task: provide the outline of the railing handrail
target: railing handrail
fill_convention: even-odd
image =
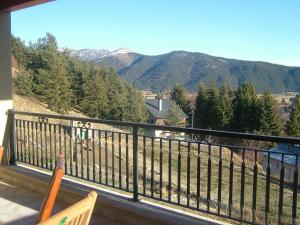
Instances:
[[[22,111],[10,110],[11,113],[15,115],[32,116],[38,116],[50,118],[55,119],[62,119],[78,121],[85,122],[99,123],[103,124],[119,126],[126,126],[134,128],[148,129],[169,131],[178,132],[189,133],[201,135],[209,135],[213,136],[234,138],[252,140],[282,143],[295,144],[300,144],[300,138],[292,137],[275,136],[269,135],[265,135],[246,133],[227,131],[206,129],[192,128],[187,128],[171,126],[166,126],[150,124],[145,123],[133,122],[128,122],[111,120],[107,120],[85,117],[80,117],[64,115],[49,114],[41,113],[26,112]]]

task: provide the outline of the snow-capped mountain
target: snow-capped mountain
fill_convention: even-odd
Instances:
[[[100,58],[105,55],[109,53],[110,53],[110,51],[105,49],[83,49],[79,50],[72,50],[74,51],[70,54],[73,56],[76,56],[83,60],[88,61],[94,61],[96,59]]]
[[[134,53],[134,52],[126,48],[119,48],[119,49],[112,51],[111,51],[104,49],[88,49],[74,50],[71,54],[71,55],[76,56],[83,60],[93,62],[101,61],[101,59],[106,57],[117,56],[123,54],[127,54]]]

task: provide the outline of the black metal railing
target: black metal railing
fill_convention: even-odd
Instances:
[[[11,163],[20,162],[50,170],[54,169],[55,160],[60,153],[65,154],[65,174],[132,193],[134,202],[141,196],[199,211],[205,212],[243,222],[257,224],[294,224],[299,223],[299,182],[298,171],[300,167],[298,148],[300,142],[299,138],[269,136],[210,130],[160,126],[148,124],[114,121],[45,114],[11,111]],[[156,138],[156,131],[160,131],[165,134]]]

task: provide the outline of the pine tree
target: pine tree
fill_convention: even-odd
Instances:
[[[11,44],[12,54],[16,60],[19,68],[22,66],[24,66],[26,61],[26,53],[27,55],[26,47],[24,43],[20,38],[15,38],[17,37],[12,36],[11,40]]]
[[[185,122],[182,118],[181,113],[181,111],[178,105],[174,102],[172,102],[169,109],[167,118],[166,123],[166,125],[175,126],[185,126]]]
[[[268,91],[266,92],[265,92],[260,100],[261,106],[260,124],[262,133],[272,135],[279,135],[282,133],[283,125],[283,121],[281,116],[280,113],[278,104],[269,91]]]
[[[71,105],[72,97],[71,83],[70,78],[67,72],[67,66],[66,62],[64,58],[61,54],[54,52],[48,52],[49,56],[51,56],[51,62],[48,69],[38,69],[37,71],[36,78],[38,81],[36,85],[35,90],[40,96],[40,98],[46,102],[51,110],[55,111],[59,113],[65,113],[69,110]]]
[[[108,106],[107,89],[104,81],[101,75],[101,72],[97,71],[96,72],[96,73],[87,78],[83,86],[84,95],[83,99],[81,103],[81,107],[84,113],[86,113],[88,116],[96,118],[105,119],[107,115],[108,110]]]
[[[190,105],[188,99],[187,101],[186,92],[182,85],[177,85],[173,88],[172,89],[170,95],[170,99],[176,102],[176,103],[188,116],[191,112]]]
[[[233,101],[233,94],[231,89],[227,85],[223,85],[220,87],[219,94],[219,104],[220,114],[218,127],[223,130],[225,130],[229,128],[230,127],[230,123],[232,119]]]
[[[131,87],[129,87],[128,90],[127,103],[124,112],[124,120],[127,121],[140,122],[144,122],[148,119],[148,115],[144,104],[144,100],[142,96],[139,92],[140,91],[135,90]]]
[[[23,69],[21,69],[17,74],[16,82],[17,92],[19,94],[25,96],[33,96],[33,77],[31,72]]]
[[[300,95],[297,95],[294,100],[292,104],[291,109],[290,117],[289,121],[287,125],[287,131],[288,135],[298,137],[300,137]]]
[[[207,103],[206,107],[207,107],[205,116],[207,125],[206,128],[213,129],[219,129],[220,127],[221,114],[220,101],[219,91],[215,83],[211,82],[207,90],[207,97],[208,95]]]
[[[203,82],[199,85],[199,89],[198,94],[196,100],[195,108],[194,121],[194,126],[198,128],[206,128],[207,126],[207,122],[206,118],[207,112],[207,104],[208,100],[207,89]]]
[[[261,112],[260,113],[261,108],[260,106],[255,88],[253,84],[247,83],[241,86],[237,89],[235,93],[233,113],[232,124],[232,128],[234,131],[247,132],[252,132],[260,130],[260,119],[259,119]]]

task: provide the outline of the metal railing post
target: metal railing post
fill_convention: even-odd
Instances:
[[[9,164],[11,165],[15,165],[16,161],[15,154],[15,135],[14,122],[15,116],[13,111],[9,111],[9,115],[10,119],[9,118],[10,124],[10,155]]]
[[[133,129],[133,201],[138,201],[138,129],[139,128],[135,127]]]

